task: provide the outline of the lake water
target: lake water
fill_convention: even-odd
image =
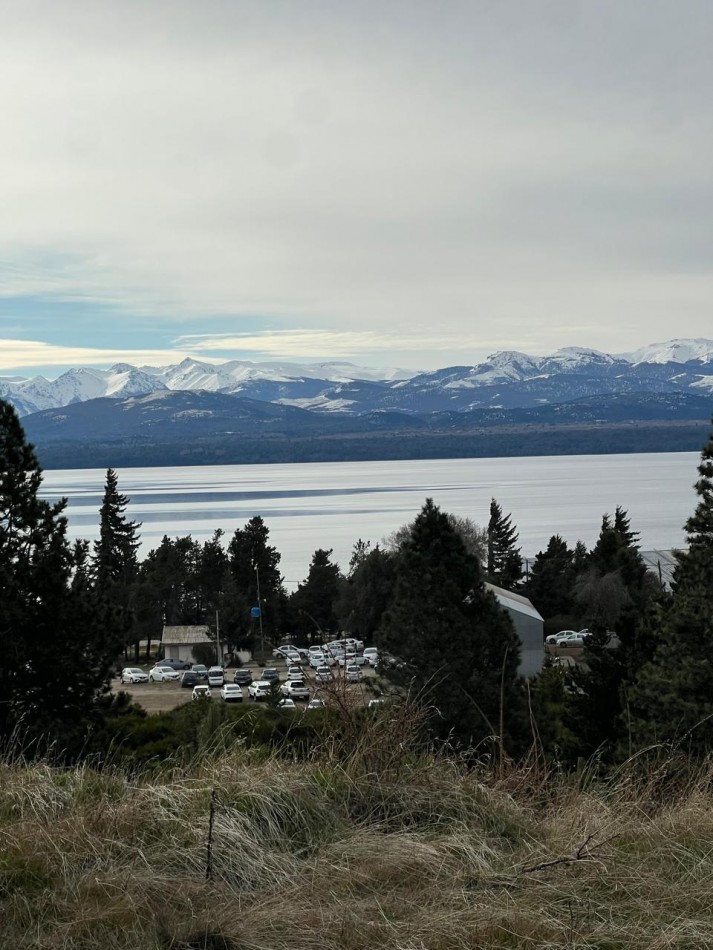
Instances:
[[[130,498],[127,516],[141,522],[142,556],[158,544],[165,533],[171,537],[189,535],[202,542],[221,527],[228,537],[254,515],[261,515],[269,528],[271,541],[282,554],[281,567],[289,589],[305,577],[315,548],[333,548],[335,559],[346,569],[354,542],[359,538],[376,543],[415,516],[428,496],[445,510],[487,525],[491,497],[495,497],[517,526],[523,555],[532,556],[542,549],[554,532],[570,543],[582,540],[589,546],[597,539],[602,515],[620,505],[628,511],[634,529],[640,532],[642,549],[669,549],[684,544],[683,524],[693,511],[697,500],[693,488],[700,458],[697,453],[656,454],[292,464],[132,468],[118,470],[120,490]],[[43,497],[67,497],[70,537],[96,538],[106,470],[56,470],[44,472]]]

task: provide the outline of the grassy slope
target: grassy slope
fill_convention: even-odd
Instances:
[[[402,723],[386,715],[368,731],[341,748],[327,742],[311,761],[298,762],[234,745],[190,765],[133,775],[118,770],[56,769],[46,764],[0,766],[0,918],[3,922],[2,945],[23,948],[201,948],[443,950],[458,948],[699,948],[713,946],[713,808],[706,774],[665,789],[661,771],[644,784],[624,771],[605,785],[551,779],[521,769],[499,778],[465,769],[457,760],[411,749]],[[212,880],[206,880],[206,841],[212,791],[216,791]]]

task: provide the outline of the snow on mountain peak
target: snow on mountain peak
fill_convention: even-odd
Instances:
[[[713,340],[702,338],[693,339],[675,339],[661,343],[653,343],[629,353],[621,354],[622,358],[635,365],[642,363],[686,363],[692,361],[699,361],[703,363],[713,363]]]

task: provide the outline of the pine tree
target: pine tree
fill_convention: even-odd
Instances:
[[[102,506],[100,510],[100,529],[99,538],[94,545],[94,560],[97,583],[100,588],[115,584],[128,584],[135,576],[137,568],[137,551],[140,544],[138,533],[141,523],[127,520],[126,514],[129,498],[118,491],[118,476],[112,468],[107,470]]]
[[[478,560],[469,553],[447,517],[429,498],[412,526],[411,537],[398,554],[395,592],[376,638],[380,647],[398,659],[387,674],[402,686],[427,696],[438,710],[437,731],[468,746],[500,735],[500,717],[503,712],[506,747],[513,751],[522,738],[518,728],[522,697],[517,678],[520,645],[510,620],[483,583]]]
[[[232,643],[249,646],[256,632],[255,627],[251,620],[251,609],[258,606],[258,586],[264,638],[271,642],[278,641],[284,620],[286,597],[279,568],[281,556],[275,547],[269,544],[269,530],[260,516],[255,516],[246,523],[243,529],[236,530],[228,546],[229,567],[232,579],[230,605],[226,604],[226,618],[230,615],[229,635]]]
[[[134,661],[139,662],[139,636],[135,626],[135,618],[132,607],[138,570],[137,551],[140,544],[138,533],[140,523],[128,520],[125,513],[130,499],[118,490],[118,475],[111,467],[107,471],[102,504],[100,510],[99,538],[94,544],[94,567],[96,594],[105,611],[106,622],[112,626],[116,634],[124,639],[125,643],[134,642]]]
[[[654,656],[643,665],[629,694],[629,719],[633,743],[637,746],[658,742],[678,742],[695,754],[703,755],[713,750],[713,435],[702,452],[695,489],[699,499],[696,509],[685,525],[689,550],[678,552],[672,596],[660,611]]]
[[[546,630],[553,633],[572,624],[574,583],[575,579],[575,553],[558,534],[550,538],[546,550],[538,553],[535,559],[525,586],[527,595],[544,618],[546,623],[552,618],[556,629]]]
[[[496,585],[508,589],[514,587],[522,577],[522,561],[520,551],[516,546],[518,534],[514,526],[510,515],[504,516],[500,505],[492,498],[490,508],[490,517],[487,530],[487,571],[489,580]]]
[[[332,550],[318,549],[314,552],[310,565],[307,578],[300,584],[290,599],[290,604],[294,630],[306,636],[325,635],[338,632],[338,620],[335,612],[344,579],[337,564],[331,560]]]
[[[32,448],[28,443],[13,407],[0,400],[0,642],[0,741],[14,733],[16,741],[60,742],[59,751],[66,750],[92,711],[94,698],[105,688],[117,647],[85,582],[82,545],[73,551],[66,537],[65,501],[51,504],[38,497],[43,476]]]

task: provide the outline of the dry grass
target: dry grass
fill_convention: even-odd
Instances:
[[[46,764],[0,764],[0,918],[3,922],[2,947],[73,950],[81,948],[300,950],[452,950],[456,948],[713,948],[713,803],[708,770],[672,782],[664,765],[644,780],[628,767],[604,784],[587,777],[567,780],[520,769],[495,777],[466,768],[458,759],[420,748],[413,740],[418,724],[407,711],[380,712],[369,729],[351,735],[346,721],[343,743],[327,742],[310,762],[291,762],[235,747],[187,767],[134,777],[117,770],[56,769]],[[206,880],[207,840],[212,794],[214,799],[212,878]]]

